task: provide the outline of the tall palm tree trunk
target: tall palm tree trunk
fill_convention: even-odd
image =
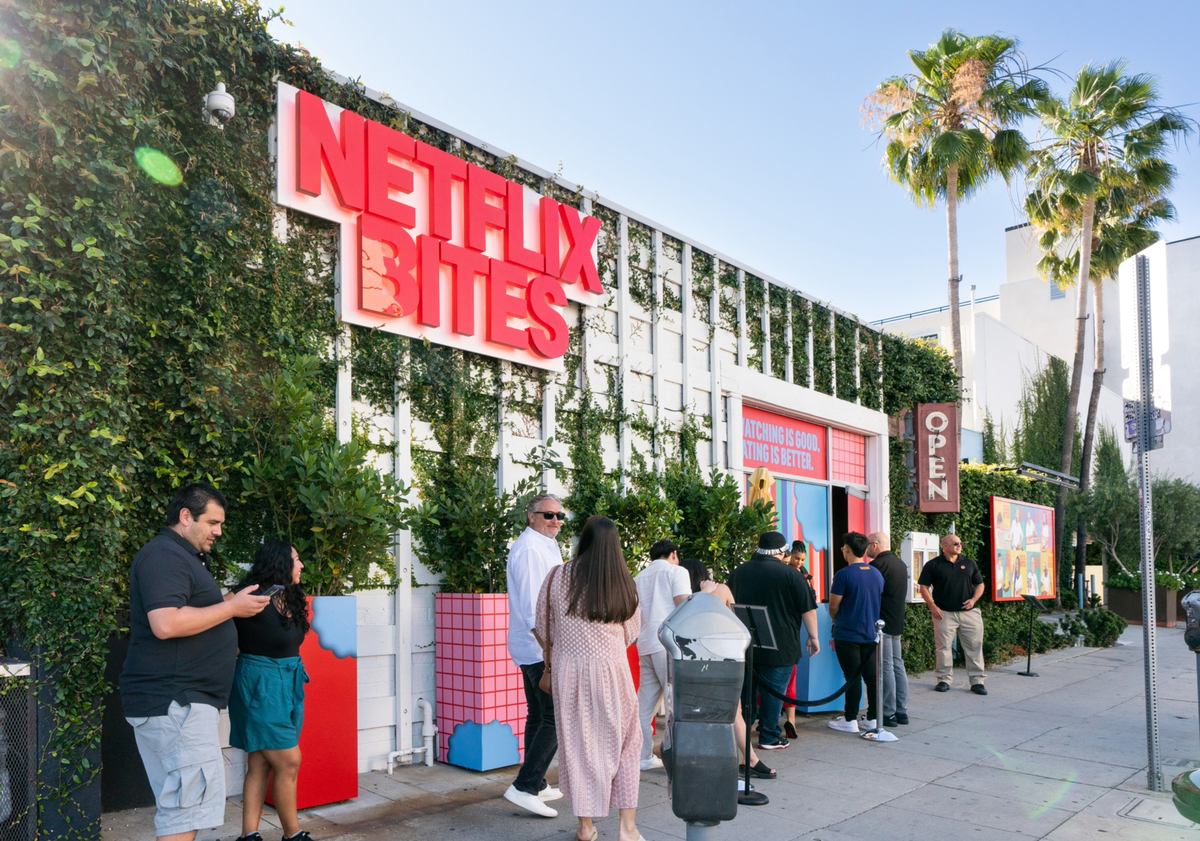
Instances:
[[[1103,280],[1093,284],[1094,352],[1094,369],[1083,439],[1081,459],[1080,492],[1084,496],[1090,487],[1091,467],[1100,392],[1104,375],[1106,371],[1104,337],[1103,294]],[[1087,544],[1088,530],[1086,514],[1081,512],[1078,523],[1075,567],[1077,583],[1086,573]],[[1079,596],[1082,603],[1082,588]]]
[[[964,371],[959,301],[959,291],[960,281],[958,251],[957,216],[958,165],[950,165],[947,175],[946,201],[949,267],[948,291],[954,363],[961,393]],[[961,413],[960,411],[956,433],[961,447]]]
[[[1086,200],[1083,208],[1080,244],[1080,266],[1077,281],[1077,308],[1075,330],[1075,344],[1067,409],[1064,425],[1060,471],[1069,474],[1072,462],[1074,438],[1081,385],[1086,336],[1087,295],[1090,284],[1090,271],[1095,203],[1095,197]],[[1063,535],[1065,528],[1065,516],[1066,488],[1059,486],[1055,508],[1055,543],[1057,550],[1056,557],[1064,558]],[[1060,570],[1060,580],[1064,577]]]

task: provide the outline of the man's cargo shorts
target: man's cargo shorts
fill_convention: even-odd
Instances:
[[[218,728],[219,711],[211,705],[193,703],[183,707],[173,700],[166,716],[130,717],[126,720],[133,726],[137,743],[157,805],[155,824],[157,837],[222,826],[224,822],[225,778]]]

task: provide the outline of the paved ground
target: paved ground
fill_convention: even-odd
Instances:
[[[992,672],[983,699],[958,686],[948,694],[934,694],[932,673],[913,680],[909,727],[896,728],[900,742],[876,745],[826,728],[827,714],[804,720],[792,748],[766,756],[779,771],[779,780],[755,782],[772,799],[767,807],[742,807],[736,819],[717,828],[721,839],[844,841],[969,838],[978,841],[1133,839],[1140,841],[1199,841],[1200,826],[1184,821],[1172,808],[1170,796],[1147,791],[1141,628],[1129,628],[1117,648],[1059,651],[1034,660],[1038,679],[1017,676],[1024,663]],[[532,817],[500,798],[514,775],[510,768],[484,775],[440,765],[399,767],[392,777],[381,771],[362,775],[358,800],[306,811],[301,822],[316,838],[372,841],[389,839],[572,839],[575,825],[567,801],[560,801],[557,820]],[[1181,630],[1159,630],[1160,744],[1167,781],[1188,768],[1200,768],[1200,730],[1197,720],[1196,659],[1183,644]],[[637,824],[647,841],[684,838],[686,826],[672,815],[664,772],[643,774]],[[152,809],[105,815],[103,841],[152,838]],[[225,828],[200,833],[198,841],[231,840],[239,835],[240,807],[231,799]],[[599,822],[600,839],[616,839],[616,818]],[[277,838],[273,824],[263,827],[267,841]]]

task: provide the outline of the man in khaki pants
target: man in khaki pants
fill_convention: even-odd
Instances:
[[[941,540],[942,554],[925,564],[918,580],[921,597],[930,608],[934,623],[936,646],[936,692],[947,692],[952,682],[952,645],[956,635],[964,653],[971,691],[978,695],[986,695],[984,662],[982,654],[983,630],[982,616],[976,604],[984,591],[983,578],[975,562],[961,556],[962,542],[958,535],[950,534]]]

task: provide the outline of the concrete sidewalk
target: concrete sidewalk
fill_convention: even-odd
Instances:
[[[966,691],[964,674],[950,693],[934,694],[931,672],[911,681],[910,726],[895,728],[900,742],[878,745],[826,728],[827,713],[800,720],[800,736],[787,751],[764,752],[764,759],[778,770],[779,779],[754,781],[771,798],[767,807],[742,807],[736,819],[718,828],[722,838],[762,841],[863,841],[969,837],[977,841],[1136,839],[1140,841],[1198,841],[1200,827],[1180,818],[1167,795],[1147,791],[1141,627],[1130,627],[1114,649],[1070,649],[1035,658],[1036,679],[1017,676],[1024,662],[990,672],[987,698]],[[515,769],[480,774],[438,764],[363,774],[358,800],[305,811],[300,822],[318,839],[483,839],[573,839],[575,824],[568,801],[557,801],[558,819],[532,817],[501,799]],[[1195,657],[1182,642],[1182,630],[1158,630],[1160,748],[1166,780],[1200,764]],[[684,838],[686,825],[672,815],[664,771],[643,773],[637,826],[648,841]],[[103,816],[103,841],[153,838],[153,809],[140,809]],[[224,828],[199,833],[198,841],[231,841],[240,834],[240,801],[232,799]],[[601,839],[617,838],[616,816],[598,823]],[[262,829],[265,841],[274,841],[278,830],[271,814]]]

